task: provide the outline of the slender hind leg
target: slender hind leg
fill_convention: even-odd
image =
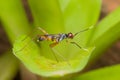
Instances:
[[[15,52],[16,53],[23,50],[24,48],[28,46],[30,42],[33,42],[31,41],[35,39],[35,37],[33,37],[32,40],[28,41],[21,49]],[[26,36],[22,41],[26,40],[24,39],[28,37]]]
[[[75,42],[71,42],[69,43],[74,44],[81,49],[82,49],[88,52],[88,49],[86,49],[82,47]]]
[[[40,27],[36,27],[38,28],[34,28],[25,38],[21,41],[23,41],[29,36],[35,32],[36,30],[40,30],[42,33],[47,34],[48,34],[45,30]],[[32,40],[34,40],[36,38],[34,37]]]
[[[52,51],[53,55],[54,55],[57,62],[59,62],[57,58],[55,53],[54,52],[53,47],[57,45],[59,43],[56,42],[54,43],[53,43],[49,45]]]
[[[58,62],[59,62],[55,54],[55,53],[59,56],[65,61],[67,62],[67,64],[71,66],[67,59],[64,58],[58,51],[53,48],[54,47],[59,43],[57,42],[50,44],[50,47],[53,52],[54,55],[57,61]]]
[[[43,32],[44,34],[49,34],[43,29],[40,27],[35,28],[27,36],[25,36],[25,38],[20,41],[23,41],[37,30],[36,29],[41,31],[41,32]],[[31,40],[25,44],[25,46],[23,47],[20,50],[16,51],[15,53],[19,52],[19,51],[23,50],[30,43]],[[35,40],[35,39],[37,36],[35,36],[32,38],[32,40]],[[38,36],[39,36],[39,35]]]

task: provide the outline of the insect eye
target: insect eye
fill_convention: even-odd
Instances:
[[[72,33],[68,33],[68,37],[71,38],[73,38],[73,34]]]

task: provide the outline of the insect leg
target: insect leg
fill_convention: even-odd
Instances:
[[[56,61],[59,62],[54,52],[53,47],[54,47],[59,43],[56,42],[54,43],[53,43],[49,45],[51,49],[53,52],[52,52],[55,57]]]
[[[39,30],[45,34],[48,34],[45,30],[40,27],[36,27],[38,28],[34,28],[25,38],[21,41],[23,41],[29,36],[35,32],[37,30]]]
[[[24,48],[28,46],[28,45],[31,41],[32,40],[29,41],[19,50],[14,53],[16,53],[23,50]],[[36,38],[34,37],[31,39],[34,40]],[[26,36],[25,38],[27,38]],[[25,39],[24,38],[24,40],[25,40]],[[23,41],[23,40],[22,39],[22,41]]]
[[[45,30],[40,27],[36,27],[38,28],[34,28],[27,36],[26,35],[24,39],[21,40],[23,41],[27,38],[37,30],[39,30],[45,34],[48,34]],[[30,42],[29,40],[28,44],[27,42],[24,47],[17,51],[15,52],[18,52],[25,48]],[[33,40],[37,37],[36,36],[31,39]],[[39,35],[38,34],[38,36],[39,36]]]
[[[54,54],[57,61],[58,61],[57,57],[56,57],[55,53],[60,56],[63,60],[67,62],[67,64],[71,66],[67,59],[64,58],[58,51],[53,48],[54,47],[59,43],[57,42],[50,44],[50,47]]]
[[[37,29],[38,29],[45,34],[48,34],[45,30],[40,27],[37,27]]]
[[[82,47],[75,42],[71,42],[69,43],[74,44],[81,49],[82,49],[88,52],[88,49],[86,49]]]

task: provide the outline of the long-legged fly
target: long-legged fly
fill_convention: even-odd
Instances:
[[[67,33],[53,34],[48,34],[45,30],[40,27],[37,27],[37,29],[38,29],[44,34],[42,35],[38,35],[37,38],[37,42],[48,41],[52,41],[53,43],[49,45],[52,50],[57,61],[58,62],[57,58],[55,54],[56,52],[57,54],[58,55],[66,61],[67,61],[68,65],[69,64],[67,60],[55,50],[52,48],[54,47],[60,42],[65,39],[67,40],[65,41],[75,45],[81,49],[85,50],[86,51],[88,50],[84,48],[79,45],[75,42],[70,42],[66,39],[74,39],[74,37],[80,33],[88,30],[92,28],[93,26],[90,27],[85,29],[78,32],[74,34],[70,32],[71,33]]]

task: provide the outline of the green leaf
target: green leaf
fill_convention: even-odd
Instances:
[[[80,53],[78,52],[73,58],[73,59],[58,60],[60,61],[58,62],[54,59],[50,59],[44,56],[43,57],[42,50],[41,51],[37,44],[35,44],[35,42],[28,37],[26,39],[26,36],[22,36],[17,40],[16,41],[14,45],[13,51],[15,56],[19,58],[24,64],[28,69],[34,73],[44,76],[62,76],[69,73],[78,72],[78,71],[83,69],[87,62],[93,49],[93,47],[89,48],[88,49],[89,52],[83,50],[79,50],[82,52]],[[58,55],[57,58],[63,58]],[[50,54],[52,54],[51,52]]]
[[[0,11],[1,9],[0,14],[0,19],[2,22],[4,28],[12,44],[18,35],[19,37],[21,34],[25,34],[29,32],[30,31],[30,27],[28,26],[30,26],[27,19],[24,9],[22,5],[22,4],[21,0],[0,0]]]
[[[101,21],[96,27],[92,36],[93,36],[91,42],[90,42],[92,45],[95,44],[96,48],[93,52],[92,56],[91,57],[91,61],[92,61],[98,57],[102,54],[105,49],[106,51],[106,47],[107,49],[112,43],[113,45],[113,41],[114,42],[120,38],[120,34],[119,36],[120,30],[120,17],[119,19],[120,15],[120,8],[119,8],[113,12]]]
[[[94,47],[89,46],[85,45],[87,43],[90,33],[91,35],[91,30],[89,31],[81,34],[76,36],[77,37],[73,40],[81,46],[86,48],[88,51],[81,49],[72,44],[68,44],[64,41],[63,41],[58,45],[54,48],[54,52],[59,62],[56,61],[55,56],[53,56],[53,52],[51,50],[49,46],[50,43],[48,42],[40,42],[39,48],[33,41],[32,41],[28,38],[23,39],[26,36],[22,36],[18,39],[16,41],[14,45],[13,51],[16,56],[27,66],[27,68],[33,72],[43,76],[62,76],[66,74],[80,71],[84,68],[88,61],[91,53],[93,51]],[[101,0],[89,0],[86,4],[86,1],[74,0],[51,0],[47,1],[39,0],[29,0],[30,7],[33,15],[35,26],[39,26],[46,30],[48,33],[53,34],[66,33],[71,32],[75,33],[93,25],[97,22],[99,15],[101,4]],[[57,51],[57,52],[55,51],[56,49]],[[59,51],[59,55],[58,53]]]
[[[8,52],[6,53],[0,57],[0,80],[12,80],[15,76],[16,75],[18,66],[17,67],[18,63],[17,65],[17,59],[10,53],[12,52]]]
[[[63,32],[67,33],[70,32],[75,33],[88,27],[95,25],[99,17],[101,5],[101,0],[90,0],[86,2],[87,1],[79,0],[52,0],[48,1],[38,0],[30,0],[27,2],[29,2],[34,19],[35,23],[35,26],[39,26],[46,30],[49,33],[65,33]],[[80,45],[85,45],[88,39],[85,39],[89,37],[90,33],[89,31],[87,34],[81,34],[81,36],[79,36]]]
[[[107,67],[100,69],[88,72],[81,75],[72,79],[69,80],[119,80],[120,78],[119,74],[120,72],[120,65],[115,65],[113,66]]]

